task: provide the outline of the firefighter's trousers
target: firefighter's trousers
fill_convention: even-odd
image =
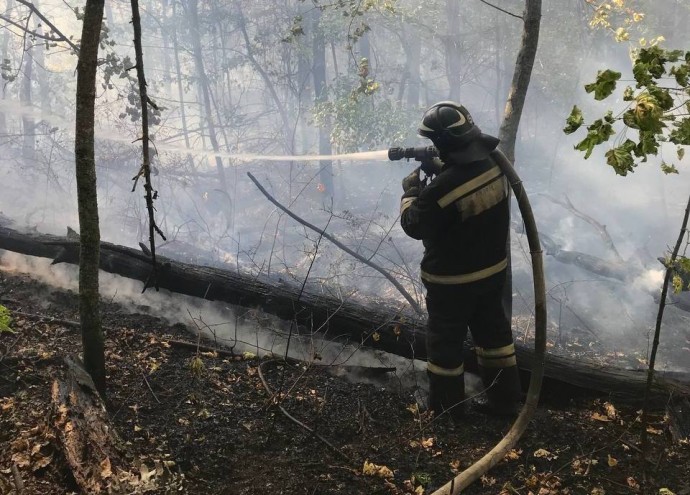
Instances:
[[[504,305],[505,272],[490,278],[469,284],[447,285],[425,283],[427,291],[428,328],[426,337],[427,359],[427,372],[429,379],[429,408],[438,414],[448,410],[452,417],[461,414],[463,407],[457,405],[464,400],[464,370],[463,347],[469,329],[474,343],[480,372],[490,405],[498,410],[514,408],[520,396],[520,386],[510,321],[510,308]]]

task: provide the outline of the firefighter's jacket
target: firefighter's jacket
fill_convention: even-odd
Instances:
[[[505,271],[508,265],[507,244],[510,217],[509,208],[509,184],[497,164],[492,161],[488,153],[498,145],[494,137],[489,139],[489,148],[477,153],[452,153],[442,156],[444,165],[440,173],[425,187],[412,189],[403,195],[401,202],[401,226],[410,237],[422,240],[425,250],[421,265],[421,277],[425,284],[455,285],[471,283],[490,278]]]

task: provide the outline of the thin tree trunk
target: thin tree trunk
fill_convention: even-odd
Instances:
[[[292,127],[284,105],[276,90],[274,85],[269,76],[254,55],[246,26],[246,20],[239,3],[237,3],[237,12],[240,29],[245,42],[247,53],[247,57],[264,82],[275,104],[281,119],[285,132],[289,132]],[[286,148],[289,153],[294,153],[291,147],[291,143],[295,140],[289,135],[285,134]],[[315,10],[320,12],[318,8]]]
[[[23,74],[21,82],[20,95],[20,99],[22,107],[31,107],[32,103],[32,91],[31,91],[34,63],[32,42],[26,34],[24,40],[24,55]],[[23,137],[22,146],[22,156],[27,162],[32,163],[35,161],[35,122],[32,116],[26,114],[22,116]]]
[[[459,13],[460,3],[456,0],[446,0],[446,4],[445,8],[447,27],[447,33],[445,43],[446,73],[449,86],[449,99],[456,101],[461,102],[461,93],[458,78],[462,70],[462,43],[460,29],[460,17]]]
[[[321,13],[320,9],[314,9],[312,13],[312,52],[313,56],[312,65],[312,69],[314,92],[314,101],[316,105],[327,100],[326,65],[325,50],[325,43],[322,29],[320,25]],[[333,182],[332,161],[328,160],[324,160],[319,162],[321,168],[319,174],[320,182],[324,189],[324,193],[333,198]],[[332,154],[332,149],[330,139],[330,123],[327,118],[324,125],[319,128],[319,154],[324,155],[328,155]]]
[[[219,145],[216,134],[216,130],[214,122],[209,93],[210,89],[204,66],[201,45],[201,34],[199,29],[198,8],[198,0],[189,0],[187,3],[187,11],[190,22],[191,37],[193,48],[193,53],[197,75],[198,76],[206,121],[208,126],[209,136],[213,150],[217,152],[220,151]],[[227,193],[228,189],[224,166],[221,158],[216,155],[215,159],[219,182],[222,190]]]
[[[46,42],[42,41],[39,39],[36,45],[35,61],[36,73],[36,78],[38,82],[40,95],[40,107],[42,111],[50,112],[51,108],[50,87],[48,79],[48,72],[45,67],[45,60]],[[42,24],[35,18],[35,30],[39,35],[43,35],[43,29]],[[37,8],[39,3],[36,0],[35,4]]]
[[[180,107],[180,114],[182,125],[182,131],[186,147],[190,149],[190,142],[186,114],[184,93],[179,55],[179,44],[177,38],[177,30],[175,25],[173,24],[171,35],[171,38],[174,55],[174,60],[177,84],[178,95]],[[172,2],[172,16],[174,20],[176,17],[176,8],[177,2]],[[187,155],[187,160],[193,171],[193,160],[190,154]]]
[[[172,2],[172,28],[170,36],[174,55],[174,60],[180,115],[182,127],[182,134],[184,138],[186,148],[191,149],[187,120],[183,85],[179,55],[179,44],[177,38],[177,28],[175,23],[177,2]],[[196,173],[196,168],[192,155],[187,152],[186,159],[190,173]]]
[[[9,60],[8,51],[10,38],[12,34],[9,29],[5,29],[3,34],[2,49],[2,61]],[[0,112],[0,134],[7,134],[7,124],[6,115],[4,112]],[[0,89],[3,101],[6,97],[6,90],[7,84],[0,84]],[[11,12],[14,6],[14,0],[7,0],[7,7],[6,12]]]
[[[523,16],[524,25],[521,46],[517,56],[511,87],[505,109],[504,117],[499,132],[501,143],[500,148],[509,160],[514,164],[515,158],[515,147],[518,129],[527,93],[538,46],[540,26],[542,0],[526,0],[526,6]]]
[[[90,374],[99,393],[105,397],[105,373],[104,340],[102,331],[99,304],[99,279],[100,237],[95,164],[94,133],[94,116],[96,88],[97,60],[104,6],[104,0],[87,0],[84,11],[81,46],[77,68],[76,115],[75,136],[75,153],[78,208],[80,228],[79,307],[85,368]]]
[[[654,337],[649,362],[648,372],[643,404],[641,420],[642,427],[641,432],[641,453],[645,484],[647,481],[647,468],[646,457],[649,447],[647,433],[648,412],[651,392],[654,379],[656,356],[660,340],[661,327],[664,313],[669,284],[671,280],[674,270],[674,264],[677,259],[684,239],[688,235],[688,224],[690,216],[690,199],[689,197],[679,235],[671,255],[671,257],[666,269],[656,322]]]
[[[155,219],[153,201],[154,191],[151,181],[150,151],[148,114],[150,106],[154,106],[148,96],[145,76],[142,43],[141,23],[138,0],[131,0],[132,16],[137,75],[142,113],[142,140],[143,162],[139,176],[144,175],[145,197],[148,215],[149,247],[152,266],[151,284],[158,290],[155,236],[157,232],[165,241],[165,237],[157,225]]]
[[[409,77],[407,97],[407,104],[408,108],[415,109],[419,107],[419,103],[421,83],[420,69],[421,57],[421,38],[409,28],[405,34],[406,42],[404,46],[406,54],[406,71]]]
[[[160,34],[163,44],[163,51],[162,58],[164,74],[169,75],[171,71],[171,59],[169,51],[170,49],[169,43],[170,43],[168,36],[166,34],[164,26],[162,22],[159,24]],[[166,90],[165,97],[172,97],[173,92],[172,87],[172,78],[168,77],[163,77]],[[168,0],[163,0],[161,3],[161,21],[167,20],[168,16]]]
[[[503,35],[501,23],[502,17],[497,16],[497,29],[495,29],[495,69],[496,77],[494,98],[495,102],[495,126],[500,127],[502,120],[501,107],[500,102],[502,101],[504,88],[504,80],[502,67],[503,51]]]

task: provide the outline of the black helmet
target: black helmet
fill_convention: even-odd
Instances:
[[[418,130],[418,134],[431,140],[438,149],[453,149],[462,147],[482,133],[475,124],[470,114],[464,106],[452,101],[442,101],[431,106],[424,114]]]

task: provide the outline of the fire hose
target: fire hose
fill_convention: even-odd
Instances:
[[[499,167],[508,180],[515,195],[525,227],[532,263],[535,304],[535,351],[529,386],[524,406],[508,432],[488,453],[430,495],[457,495],[499,463],[515,445],[524,433],[536,410],[543,380],[546,343],[546,303],[544,274],[542,252],[536,224],[531,206],[521,180],[507,157],[499,150],[493,150],[490,157]],[[428,175],[433,175],[434,163],[438,156],[437,150],[433,146],[413,148],[390,148],[388,155],[390,160],[413,159],[421,163],[421,169]]]

